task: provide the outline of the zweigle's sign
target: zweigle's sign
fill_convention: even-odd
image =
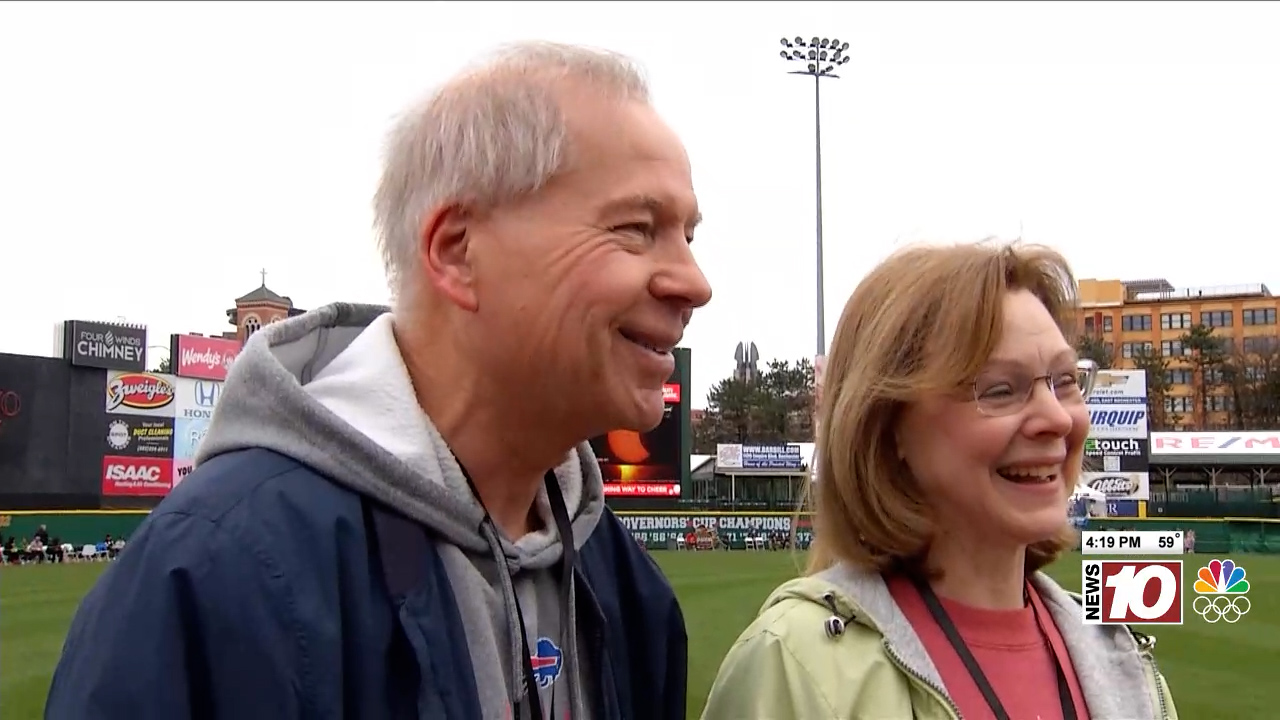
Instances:
[[[780,534],[790,541],[793,524],[793,515],[779,515],[653,514],[617,512],[617,517],[632,535],[649,547],[666,547],[668,542],[695,533],[696,528],[716,529],[722,541],[733,547],[743,547],[747,537]],[[796,540],[803,545],[808,545],[812,533],[809,517],[801,517],[796,528]]]

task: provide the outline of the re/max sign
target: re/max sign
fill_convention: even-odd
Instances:
[[[1211,432],[1203,433],[1181,432],[1151,432],[1151,455],[1228,455],[1232,454],[1245,455],[1280,455],[1280,433],[1272,432]]]

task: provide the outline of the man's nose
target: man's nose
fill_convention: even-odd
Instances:
[[[688,244],[683,242],[666,268],[655,276],[652,291],[654,295],[660,299],[674,301],[690,310],[704,306],[711,300],[712,290],[709,282],[699,266]]]

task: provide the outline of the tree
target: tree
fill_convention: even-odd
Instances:
[[[1112,369],[1114,362],[1113,353],[1109,344],[1104,342],[1100,337],[1089,334],[1082,334],[1077,341],[1076,347],[1079,358],[1092,360],[1096,363],[1099,369]]]
[[[1193,389],[1197,427],[1206,428],[1209,424],[1210,410],[1209,399],[1212,389],[1222,384],[1222,368],[1225,358],[1223,339],[1213,336],[1213,329],[1201,324],[1196,324],[1181,336],[1181,342],[1184,354],[1189,355],[1193,371]]]
[[[1152,431],[1164,431],[1176,429],[1181,420],[1180,415],[1170,409],[1168,401],[1168,393],[1171,384],[1168,374],[1168,359],[1153,350],[1148,350],[1140,346],[1134,352],[1131,358],[1136,368],[1145,372],[1148,398],[1148,415]]]
[[[765,370],[751,380],[729,377],[716,384],[708,393],[707,408],[694,434],[694,453],[713,454],[719,443],[774,444],[812,439],[813,433],[814,368],[808,358],[796,362],[774,360],[768,363]]]
[[[1231,399],[1230,408],[1230,424],[1234,430],[1267,430],[1280,426],[1280,349],[1273,344],[1253,352],[1236,351],[1225,359],[1222,366],[1223,382]]]
[[[171,359],[168,357],[164,357],[156,367],[155,372],[163,374],[171,373],[172,369],[171,364]]]

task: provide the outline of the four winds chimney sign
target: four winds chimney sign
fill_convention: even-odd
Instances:
[[[74,366],[136,372],[144,372],[147,341],[146,326],[131,326],[89,321],[69,320],[63,324],[63,356]]]

